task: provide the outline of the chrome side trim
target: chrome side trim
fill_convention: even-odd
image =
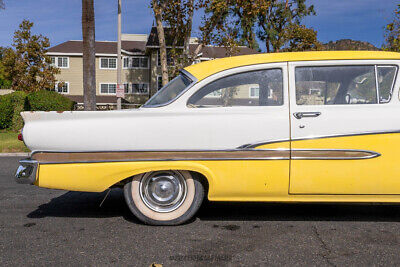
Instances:
[[[219,157],[187,157],[168,157],[168,154],[161,158],[134,158],[108,159],[96,160],[94,159],[82,160],[46,161],[40,162],[40,164],[69,164],[86,163],[117,162],[128,162],[175,161],[219,161],[256,160],[290,160],[288,159],[297,160],[354,160],[369,159],[381,156],[381,154],[375,151],[351,149],[273,149],[259,149],[261,150],[254,149],[253,152],[274,151],[285,151],[289,154],[280,156],[268,156],[262,155],[259,157],[255,156],[229,157],[228,155]],[[250,150],[228,150],[227,152],[233,152],[248,151]],[[305,156],[296,156],[296,154],[305,154]],[[222,151],[206,151],[209,152],[215,152],[217,153]],[[66,152],[50,152],[53,153],[68,153]],[[346,153],[351,153],[354,155],[346,155]],[[187,151],[192,153],[197,151]],[[81,152],[84,153],[91,153],[91,152]],[[72,152],[72,154],[76,153],[80,152]],[[103,152],[107,154],[111,152]],[[324,157],[320,155],[326,154]],[[153,152],[159,152],[158,150]],[[296,153],[298,152],[304,152],[302,153]],[[99,152],[92,152],[95,153]]]
[[[25,159],[23,159],[19,161],[20,164],[16,172],[15,176],[15,180],[17,183],[24,184],[32,184],[36,181],[36,177],[38,165],[38,162],[29,158]]]
[[[294,141],[310,140],[315,139],[331,138],[338,137],[358,136],[365,135],[389,134],[396,133],[400,133],[400,130],[396,130],[392,131],[379,131],[363,132],[359,133],[341,134],[324,135],[316,136],[311,136],[299,138],[287,139],[278,139],[266,141],[261,141],[256,143],[246,144],[238,147],[237,149],[253,149],[259,146],[270,144],[285,142]]]
[[[181,69],[180,72],[181,73],[192,81],[189,85],[174,98],[167,102],[162,104],[155,105],[151,105],[147,104],[153,98],[157,95],[158,95],[161,90],[160,90],[155,94],[143,105],[142,104],[142,108],[154,108],[166,106],[174,102],[175,101],[197,83],[198,79],[190,73],[187,71],[183,69]]]
[[[102,150],[86,151],[49,151],[45,150],[41,151],[35,151],[31,152],[31,156],[41,153],[94,153],[113,152],[117,153],[128,152],[232,152],[249,151],[253,151],[257,152],[262,151],[290,151],[290,149],[284,148],[265,149],[245,148],[239,148],[243,146],[240,146],[240,147],[232,149],[217,149],[213,150],[207,149],[184,149],[178,150],[180,149],[172,150],[167,149],[165,150],[156,150],[152,149],[146,150],[143,149],[139,150],[122,150],[106,151]]]
[[[364,153],[368,155],[363,156],[341,157],[307,157],[291,156],[292,161],[293,160],[351,160],[368,159],[375,158],[381,156],[381,154],[377,152],[368,150],[346,149],[292,149],[292,154],[294,151],[294,153],[298,151],[303,152],[310,152],[314,151],[323,152],[327,151],[328,152],[342,152],[347,153],[345,152]]]
[[[289,157],[263,157],[258,158],[217,158],[219,159],[212,158],[208,158],[196,159],[192,158],[170,159],[146,159],[122,160],[90,161],[82,161],[60,162],[49,162],[41,163],[41,165],[54,164],[69,164],[90,163],[106,163],[127,162],[155,162],[176,161],[227,161],[248,160],[254,161],[265,160],[288,160],[291,158]]]

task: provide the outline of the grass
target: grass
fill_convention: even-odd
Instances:
[[[18,140],[18,134],[20,133],[12,132],[13,131],[0,130],[0,153],[6,153],[25,152],[29,152],[29,149],[25,146],[23,142]]]

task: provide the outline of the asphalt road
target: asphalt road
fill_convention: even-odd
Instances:
[[[153,227],[140,224],[130,213],[124,201],[121,190],[113,189],[101,208],[99,205],[105,193],[83,193],[44,189],[28,185],[19,185],[14,182],[13,175],[17,165],[18,158],[11,158],[0,157],[0,266],[17,265],[31,266],[44,265],[111,265],[150,266],[153,262],[165,266],[201,266],[214,265],[218,266],[301,265],[313,266],[320,265],[340,266],[345,265],[400,265],[400,206],[374,205],[326,205],[223,203],[205,203],[195,220],[185,225],[174,227]]]

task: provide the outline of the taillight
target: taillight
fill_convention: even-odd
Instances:
[[[21,132],[18,136],[18,140],[21,141],[23,141],[23,136]]]

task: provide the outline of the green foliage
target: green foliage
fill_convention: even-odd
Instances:
[[[25,103],[27,94],[24,92],[20,91],[10,94],[13,107],[13,112],[11,125],[10,129],[17,131],[21,129],[22,129],[24,123],[20,113],[24,111]]]
[[[3,56],[7,49],[8,48],[0,47],[0,88],[4,88],[8,89],[12,87],[11,86],[12,82],[6,78],[6,73],[4,65],[2,61]]]
[[[47,49],[50,45],[48,38],[41,35],[36,35],[32,34],[33,23],[25,19],[20,25],[18,30],[14,32],[13,45],[12,43],[13,49],[9,48],[5,50],[2,60],[2,64],[4,65],[4,71],[6,78],[12,81],[11,88],[17,91],[19,90],[27,92],[38,91],[44,89],[50,90],[54,88],[55,82],[55,74],[59,74],[59,69],[52,66],[50,57],[46,55]]]
[[[26,105],[26,110],[33,111],[68,111],[74,109],[75,102],[53,91],[43,90],[31,93],[27,96]]]
[[[386,50],[397,52],[400,52],[400,3],[395,11],[393,22],[390,23],[386,26],[385,43],[383,47]]]
[[[73,110],[75,103],[69,99],[53,91],[42,90],[42,91],[35,92],[28,94],[21,91],[14,92],[6,95],[0,96],[0,129],[9,129],[15,131],[20,130],[23,126],[23,120],[20,113],[24,111],[60,111]]]
[[[0,129],[4,129],[19,130],[23,127],[23,122],[22,118],[20,114],[24,109],[25,101],[26,97],[26,93],[22,92],[16,92],[6,95],[0,96]]]
[[[8,95],[4,95],[0,96],[0,129],[5,129],[10,127],[12,122],[13,109],[12,100],[10,94],[6,94]]]
[[[285,33],[283,39],[287,42],[287,46],[281,50],[284,51],[289,52],[304,51],[309,51],[322,50],[322,45],[317,39],[317,32],[314,30],[303,25],[291,24],[286,28]]]
[[[303,18],[310,15],[315,15],[315,13],[313,5],[309,6],[306,5],[306,0],[293,0],[289,1],[271,0],[270,5],[266,10],[258,15],[258,29],[257,33],[259,38],[265,42],[267,52],[279,52],[291,39],[286,38],[291,34],[287,32],[293,24],[300,25]]]

